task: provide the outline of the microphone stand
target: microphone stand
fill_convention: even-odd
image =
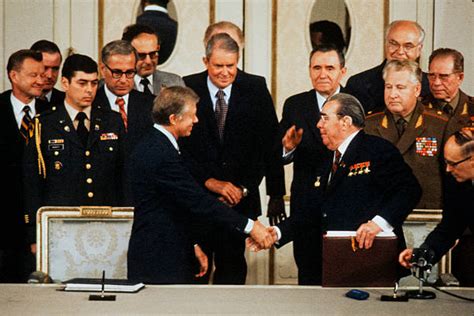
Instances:
[[[412,268],[412,272],[415,277],[419,280],[419,290],[411,290],[406,292],[406,296],[409,298],[418,299],[432,299],[436,298],[436,293],[429,291],[425,291],[423,288],[423,282],[427,282],[428,277],[431,271],[431,265],[421,264],[414,264]]]

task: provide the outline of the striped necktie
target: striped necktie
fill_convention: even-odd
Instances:
[[[125,101],[123,98],[119,97],[118,97],[115,102],[119,107],[119,111],[123,121],[125,128],[126,131],[128,127],[128,120],[127,115],[125,111]]]
[[[228,106],[225,100],[225,94],[223,90],[219,90],[216,94],[217,99],[215,113],[219,135],[221,142],[223,141],[226,116],[228,111]]]
[[[30,106],[26,105],[25,105],[22,110],[24,113],[22,120],[21,119],[20,133],[25,140],[26,143],[28,144],[29,139],[33,136],[33,121],[30,115],[30,110],[31,112]]]

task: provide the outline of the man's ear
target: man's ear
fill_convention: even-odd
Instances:
[[[67,92],[67,91],[69,87],[69,80],[67,78],[63,77],[61,77],[61,84],[63,91]]]

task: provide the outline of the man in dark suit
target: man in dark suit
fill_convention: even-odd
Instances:
[[[191,75],[183,78],[187,86],[193,89],[200,97],[197,110],[200,123],[196,125],[192,135],[182,141],[183,152],[188,155],[188,162],[196,180],[208,190],[233,207],[235,211],[256,220],[261,213],[259,186],[262,179],[266,175],[267,193],[273,199],[282,201],[284,190],[283,168],[279,160],[281,155],[278,151],[278,121],[270,98],[265,92],[258,89],[263,83],[243,73],[238,73],[237,66],[239,55],[239,46],[228,34],[221,33],[213,36],[208,43],[204,60],[207,71]],[[246,278],[245,243],[242,237],[216,228],[207,238],[207,242],[203,248],[207,255],[215,254],[215,264],[214,283],[223,284],[244,284]]]
[[[35,118],[35,126],[41,126],[30,141],[25,151],[23,171],[25,208],[29,215],[29,242],[35,245],[36,235],[36,213],[41,206],[71,206],[94,205],[116,206],[123,205],[123,181],[124,141],[125,131],[120,115],[107,109],[91,106],[97,90],[98,80],[97,64],[89,57],[75,53],[66,59],[62,71],[62,87],[66,94],[64,103],[49,111],[43,113]]]
[[[43,92],[40,98],[44,100],[45,99],[52,105],[61,104],[64,102],[65,93],[55,88],[54,87],[57,81],[62,60],[62,56],[60,51],[57,45],[51,41],[45,40],[39,40],[32,45],[30,49],[41,52],[42,53],[44,68],[45,66],[44,79]]]
[[[331,152],[323,145],[319,130],[316,125],[320,118],[320,111],[328,98],[344,89],[339,84],[346,71],[344,56],[335,46],[319,46],[310,53],[309,73],[313,89],[290,97],[284,103],[282,119],[280,123],[280,127],[283,134],[284,163],[293,163],[293,179],[291,188],[290,213],[293,216],[304,211],[301,202],[307,188],[313,187],[317,175],[321,174],[321,170],[326,167],[323,163],[331,156]],[[303,226],[296,233],[293,243],[293,251],[298,270],[298,281],[300,285],[320,284],[321,280],[317,279],[320,261],[316,251],[306,251],[319,245],[320,232],[312,227],[304,223],[299,223]]]
[[[421,90],[421,70],[416,62],[406,60],[402,61],[394,60],[387,63],[383,71],[383,76],[385,83],[385,97],[386,111],[367,116],[365,131],[369,134],[381,137],[389,141],[398,148],[406,162],[412,169],[422,188],[423,194],[417,206],[420,209],[442,209],[442,180],[443,176],[442,151],[444,144],[444,134],[448,119],[442,112],[426,108],[417,100]]]
[[[137,69],[137,73],[134,78],[135,83],[134,88],[138,91],[158,96],[162,88],[172,86],[184,86],[184,82],[180,76],[176,74],[159,70],[157,69],[158,61],[160,57],[160,47],[159,40],[153,29],[146,25],[134,24],[126,27],[122,36],[122,40],[129,41],[136,50],[138,58],[136,66]]]
[[[44,111],[48,105],[37,98],[42,94],[43,79],[41,75],[44,71],[41,53],[30,50],[20,50],[10,56],[7,65],[7,74],[12,86],[12,90],[7,90],[0,95],[0,163],[5,184],[0,192],[0,198],[2,202],[2,217],[0,231],[0,283],[26,282],[28,276],[34,269],[35,260],[27,241],[25,221],[27,218],[23,202],[22,173],[22,160],[25,144],[29,141],[33,131],[32,119],[36,113]]]
[[[204,223],[202,227],[206,230],[215,225],[226,231],[239,235],[250,234],[262,247],[267,248],[274,242],[272,235],[258,221],[254,221],[234,211],[205,191],[193,178],[184,164],[177,140],[190,135],[194,124],[198,123],[196,104],[199,98],[191,89],[183,87],[171,87],[164,89],[155,102],[153,110],[154,126],[137,146],[135,151],[131,157],[130,174],[134,199],[135,213],[128,253],[128,278],[147,283],[170,284],[193,283],[193,276],[203,276],[207,269],[207,259],[196,243],[196,229],[201,227],[196,222]],[[195,269],[195,255],[202,267],[197,275]]]
[[[276,232],[279,236],[278,246],[282,246],[293,239],[302,222],[308,223],[321,232],[328,230],[355,230],[358,248],[371,248],[376,235],[383,231],[392,231],[398,236],[400,249],[406,247],[402,227],[403,221],[417,203],[421,194],[421,189],[409,166],[405,163],[399,151],[389,142],[381,138],[365,134],[362,130],[365,120],[362,106],[353,96],[340,92],[328,99],[321,112],[321,118],[318,123],[323,143],[330,150],[335,154],[326,163],[327,168],[313,179],[314,184],[304,197],[304,212],[290,216],[287,220],[277,226]],[[316,248],[309,248],[305,251],[317,251],[321,261],[320,246]]]
[[[384,83],[382,75],[382,70],[387,62],[393,60],[408,60],[417,61],[420,56],[423,44],[425,34],[423,29],[418,23],[411,21],[398,20],[392,22],[388,27],[385,38],[385,59],[380,65],[350,77],[346,85],[346,92],[353,95],[360,101],[364,108],[365,112],[369,114],[384,110],[385,106],[384,99]],[[423,97],[429,95],[429,89],[428,80],[425,73],[423,73],[421,95]]]
[[[134,77],[136,73],[135,67],[137,62],[136,51],[128,41],[118,40],[109,43],[103,47],[101,54],[101,61],[100,68],[101,74],[104,80],[104,85],[98,89],[94,104],[118,112],[122,117],[127,132],[126,147],[127,154],[130,154],[135,146],[148,129],[152,128],[153,122],[151,117],[151,113],[154,96],[145,94],[133,89],[134,85]]]
[[[462,83],[464,78],[464,57],[459,51],[448,48],[440,48],[432,52],[429,59],[429,72],[428,76],[431,94],[422,101],[428,107],[433,108],[446,113],[449,118],[446,135],[449,136],[460,129],[469,125],[474,114],[474,97],[469,96],[460,89]]]
[[[144,0],[144,11],[136,20],[137,24],[149,25],[156,33],[160,41],[160,59],[159,64],[165,63],[168,59],[173,51],[176,42],[178,23],[169,16],[168,13],[167,7],[169,0]]]
[[[446,171],[456,179],[458,183],[446,188],[445,195],[445,201],[442,220],[437,226],[428,236],[420,247],[431,252],[432,258],[430,263],[434,264],[440,260],[442,256],[452,248],[467,228],[474,232],[474,142],[473,129],[469,130],[458,131],[447,140],[444,150],[444,154],[446,165]],[[407,268],[412,266],[411,261],[413,253],[413,249],[407,249],[399,254],[399,261],[401,265]],[[465,275],[464,277],[471,284],[466,284],[468,287],[473,285],[473,275]],[[468,264],[472,270],[472,260]],[[472,244],[470,254],[472,255]],[[471,122],[473,128],[474,122]]]
[[[205,49],[209,40],[214,34],[224,33],[228,34],[239,46],[240,54],[242,54],[245,44],[245,38],[241,29],[235,24],[229,21],[221,21],[209,25],[206,30],[203,41]],[[255,91],[259,91],[265,103],[274,107],[272,98],[268,90],[265,78],[254,74],[251,74],[240,69],[237,69],[237,74],[236,81],[251,82],[255,89]],[[275,225],[286,218],[286,216],[283,199],[273,196],[269,202],[267,210],[267,216],[269,219],[271,225]]]

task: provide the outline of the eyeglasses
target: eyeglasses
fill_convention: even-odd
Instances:
[[[103,63],[112,74],[112,77],[115,79],[120,79],[125,73],[125,77],[129,79],[133,78],[136,73],[136,71],[135,69],[131,69],[124,71],[117,69],[112,69],[105,63]]]
[[[387,45],[390,51],[398,51],[401,47],[403,50],[403,51],[407,53],[415,49],[415,48],[420,45],[418,44],[409,43],[401,45],[401,44],[393,40],[389,40],[391,41],[388,41],[388,45]]]
[[[159,52],[157,49],[156,51],[152,51],[147,53],[137,53],[138,55],[138,59],[141,60],[145,60],[148,55],[150,57],[150,59],[154,59],[158,58],[159,54]]]
[[[453,168],[454,168],[460,164],[471,159],[472,157],[473,156],[469,156],[465,158],[456,162],[448,161],[449,160],[444,160],[446,164],[447,165]]]
[[[447,81],[451,75],[458,73],[459,72],[455,72],[447,74],[446,74],[428,73],[428,79],[433,81],[437,79],[438,78],[442,81]]]

